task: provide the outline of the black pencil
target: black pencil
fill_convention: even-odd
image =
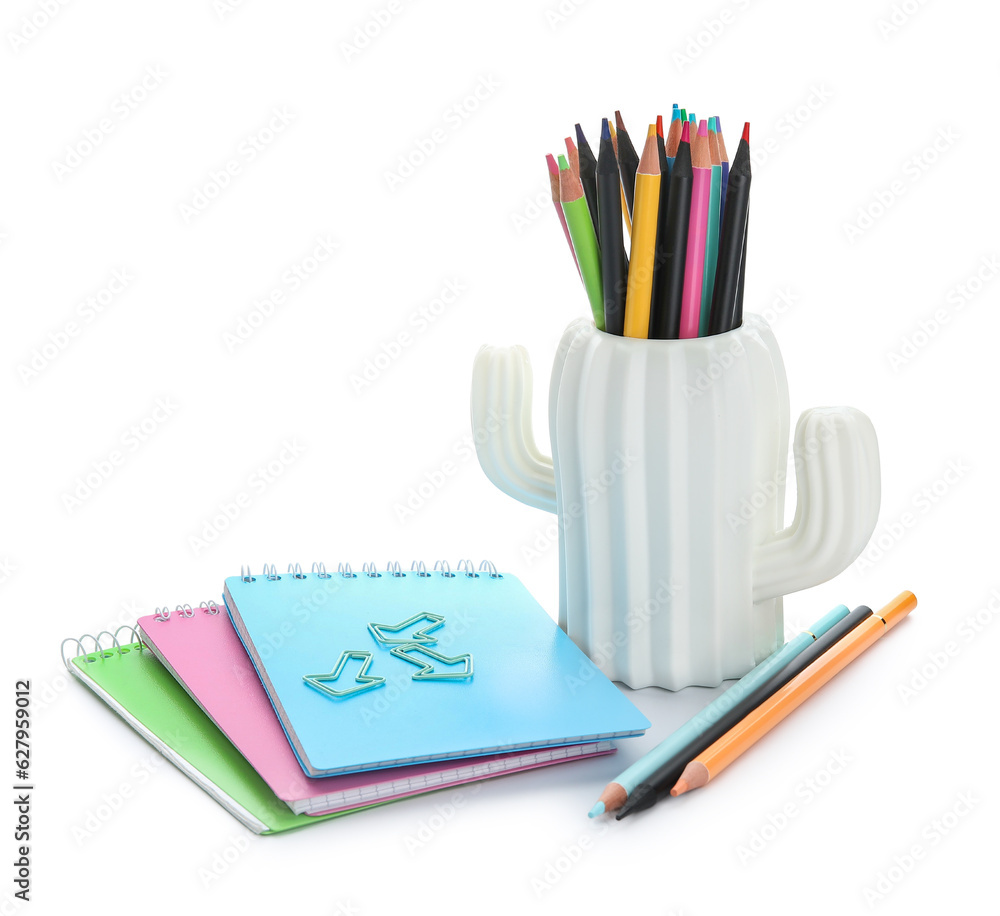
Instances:
[[[724,214],[719,242],[719,250],[708,332],[710,336],[728,331],[733,328],[736,315],[741,260],[743,256],[751,180],[751,165],[749,151],[749,125],[747,122],[734,159],[730,167]]]
[[[693,178],[690,145],[690,123],[684,122],[681,138],[670,177],[666,217],[666,233],[661,271],[662,281],[654,286],[650,314],[649,339],[677,339],[679,335]]]
[[[822,636],[796,656],[786,665],[736,704],[709,728],[658,768],[654,773],[635,788],[615,816],[619,820],[638,810],[647,809],[669,793],[687,764],[745,718],[748,714],[811,664],[842,638],[872,615],[871,609],[861,605],[836,624]]]
[[[632,217],[633,211],[635,184],[635,178],[639,163],[639,157],[630,139],[621,117],[620,112],[616,110],[615,115],[617,132],[618,162],[622,186],[625,196],[630,220]]]
[[[619,173],[607,118],[603,119],[595,181],[597,186],[599,237],[602,267],[602,280],[605,315],[605,331],[618,336],[623,336],[628,267],[625,254]]]
[[[746,262],[747,258],[747,244],[748,232],[749,210],[747,210],[747,215],[744,230],[743,244],[740,265],[739,276],[734,313],[731,329],[739,328],[742,325]]]
[[[578,122],[575,127],[579,157],[580,176],[595,232],[599,234],[599,214],[596,175],[597,160]]]

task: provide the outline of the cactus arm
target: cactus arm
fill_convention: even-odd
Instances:
[[[789,527],[773,535],[754,550],[753,601],[757,603],[822,583],[841,572],[858,556],[873,533],[877,521],[880,501],[880,471],[877,437],[868,416],[853,408],[816,408],[803,413],[797,424],[794,442],[794,455],[797,483],[797,504],[794,519]]]
[[[552,460],[540,452],[535,443],[531,422],[532,375],[529,357],[523,347],[503,348],[483,347],[477,355],[474,365],[471,403],[472,425],[478,458],[485,474],[500,490],[530,506],[552,512],[556,511],[555,481]]]

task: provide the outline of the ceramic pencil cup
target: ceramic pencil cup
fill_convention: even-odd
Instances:
[[[815,408],[802,413],[793,438],[797,504],[792,524],[783,528],[785,483],[788,466],[789,410],[786,375],[774,335],[764,319],[747,314],[740,328],[715,336],[683,340],[639,340],[608,335],[583,318],[570,324],[562,338],[553,367],[549,395],[550,458],[538,451],[531,430],[531,368],[525,349],[483,347],[475,359],[472,389],[472,418],[479,461],[488,478],[503,491],[529,505],[556,513],[559,535],[560,625],[608,677],[634,687],[714,686],[743,674],[783,644],[782,595],[821,583],[842,571],[857,557],[875,529],[880,503],[880,474],[877,439],[869,418],[850,407]]]

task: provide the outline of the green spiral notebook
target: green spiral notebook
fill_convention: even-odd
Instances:
[[[68,669],[162,754],[253,832],[266,835],[285,831],[349,813],[360,808],[317,816],[294,814],[272,791],[252,767],[150,651],[137,642],[92,652],[72,659]]]

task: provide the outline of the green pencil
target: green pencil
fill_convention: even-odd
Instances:
[[[701,306],[699,325],[699,336],[707,336],[717,266],[721,201],[721,179],[722,175],[720,147],[718,141],[716,117],[709,118],[708,130],[709,148],[712,162],[708,225],[706,239]]]
[[[593,314],[596,327],[601,331],[605,330],[604,306],[600,254],[596,235],[580,178],[574,175],[565,156],[559,156],[560,201],[569,231],[571,239]]]

